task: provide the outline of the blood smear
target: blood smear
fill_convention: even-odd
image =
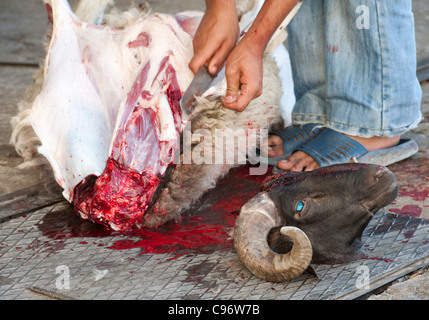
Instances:
[[[190,253],[210,253],[216,250],[228,250],[233,246],[232,232],[237,215],[244,204],[260,191],[262,183],[267,176],[271,174],[270,170],[264,176],[249,176],[249,166],[243,166],[232,170],[225,178],[220,180],[215,188],[204,195],[198,203],[182,214],[182,221],[178,223],[171,222],[154,229],[133,229],[125,233],[111,230],[98,224],[79,219],[74,213],[67,214],[55,212],[45,216],[43,223],[38,225],[44,235],[57,240],[68,238],[88,237],[101,238],[122,235],[127,239],[117,241],[107,248],[115,250],[123,250],[135,248],[141,248],[141,254],[152,253],[175,253],[174,259],[182,255]],[[89,241],[86,245],[91,245]]]
[[[184,254],[191,252],[208,253],[218,250],[229,249],[233,246],[232,233],[236,218],[242,206],[260,191],[261,184],[269,174],[261,176],[250,176],[248,165],[232,170],[228,176],[218,182],[216,188],[204,195],[197,205],[183,213],[181,223],[169,223],[154,230],[142,229],[134,237],[116,242],[109,248],[118,250],[134,248],[141,248],[143,253],[163,253],[180,252]]]
[[[180,224],[174,224],[155,231],[141,229],[141,233],[135,236],[131,239],[117,241],[108,249],[115,249],[120,250],[134,248],[141,248],[143,253],[167,253],[185,250],[187,253],[189,249],[200,249],[198,251],[209,252],[215,249],[229,248],[231,245],[231,240],[228,231],[232,230],[232,225],[227,223],[216,225],[204,224],[203,219],[198,219],[189,217]]]

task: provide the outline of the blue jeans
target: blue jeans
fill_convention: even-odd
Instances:
[[[288,47],[290,55],[295,88],[296,103],[292,113],[293,124],[317,123],[340,132],[363,137],[390,137],[402,134],[417,126],[421,119],[421,88],[416,77],[416,53],[414,33],[414,20],[411,8],[411,0],[304,0],[303,5],[288,27]]]

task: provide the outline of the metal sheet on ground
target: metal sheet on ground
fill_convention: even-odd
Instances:
[[[200,225],[209,225],[212,238],[219,237],[217,242],[207,242],[204,232],[189,240],[202,243],[189,246],[168,241],[164,244],[150,242],[158,235],[152,233],[121,235],[96,224],[82,220],[64,203],[49,206],[24,216],[12,219],[0,224],[0,299],[33,299],[36,291],[50,298],[75,299],[244,299],[354,299],[429,263],[429,221],[421,219],[382,212],[378,212],[365,230],[363,236],[364,250],[369,257],[348,264],[340,265],[314,265],[320,279],[306,272],[292,282],[272,283],[261,280],[249,273],[238,260],[229,237],[236,212],[247,199],[258,190],[259,181],[251,181],[240,168],[229,178],[225,178],[194,207],[185,213],[180,226],[169,225],[156,231],[163,238],[170,232],[179,236]],[[236,197],[228,196],[227,190],[238,186],[242,187],[242,193]]]

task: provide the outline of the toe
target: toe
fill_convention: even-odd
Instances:
[[[283,160],[278,161],[277,165],[280,170],[289,171],[293,166],[295,164],[287,159],[283,159]]]
[[[304,171],[314,160],[309,156],[305,154],[302,158],[297,161],[295,165],[291,168],[291,171],[300,172]]]
[[[321,167],[319,165],[315,160],[311,159],[313,160],[306,166],[304,171],[312,171]]]
[[[287,171],[301,172],[305,170],[306,171],[310,171],[315,169],[319,166],[315,160],[312,157],[305,153],[301,151],[294,152],[291,156],[284,160],[280,160],[277,165],[279,169]]]

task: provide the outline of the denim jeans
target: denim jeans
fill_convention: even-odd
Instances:
[[[334,130],[356,136],[367,137],[389,137],[402,134],[417,126],[421,119],[421,88],[416,76],[416,53],[414,31],[414,20],[411,8],[411,0],[304,0],[303,5],[288,27],[288,46],[294,80],[296,102],[292,114],[293,124],[318,123]]]

